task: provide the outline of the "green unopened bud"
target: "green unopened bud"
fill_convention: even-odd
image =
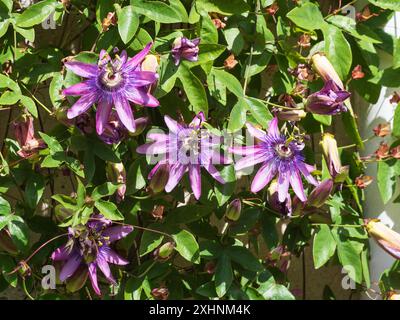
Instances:
[[[225,215],[226,219],[230,221],[236,221],[240,218],[241,212],[241,203],[240,199],[236,199],[232,201],[227,207]]]
[[[172,254],[175,247],[175,244],[172,242],[169,242],[165,243],[157,249],[155,250],[154,254],[156,259],[162,260],[166,261],[165,260],[169,259]]]
[[[111,182],[115,184],[120,184],[120,185],[117,190],[117,194],[118,198],[119,201],[124,199],[126,191],[126,171],[123,164],[121,163],[116,163],[108,162],[107,164],[106,173],[107,179]]]
[[[16,255],[18,252],[18,250],[13,242],[10,234],[8,230],[4,229],[3,228],[0,232],[0,249],[7,252],[12,255]]]
[[[168,164],[161,164],[155,173],[152,175],[149,186],[151,190],[155,193],[158,193],[164,190],[169,178],[169,168]]]
[[[74,273],[71,277],[67,279],[66,283],[66,287],[69,292],[75,292],[79,290],[83,287],[86,282],[88,276],[88,272],[86,267],[82,265],[81,265]]]
[[[332,177],[335,178],[337,175],[341,173],[342,167],[338,149],[336,140],[335,139],[333,135],[328,133],[325,133],[322,138],[321,145],[323,150],[323,154],[325,159],[328,166],[328,169]]]
[[[318,208],[322,206],[326,201],[328,199],[333,188],[333,180],[331,179],[327,179],[318,185],[310,194],[307,200],[307,205],[309,206]]]
[[[313,66],[319,75],[322,77],[325,82],[331,80],[332,80],[342,89],[344,88],[343,84],[338,74],[331,63],[325,55],[325,54],[321,53],[317,53],[313,55],[311,59]]]

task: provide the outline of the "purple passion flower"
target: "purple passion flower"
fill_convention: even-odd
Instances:
[[[238,171],[252,166],[259,163],[263,163],[261,167],[258,171],[253,180],[251,186],[251,191],[255,193],[262,189],[277,175],[277,182],[278,198],[279,202],[285,202],[288,196],[289,183],[292,186],[293,190],[302,202],[306,201],[306,196],[303,188],[302,179],[300,173],[313,185],[317,185],[318,183],[311,174],[313,167],[304,163],[304,158],[302,154],[303,144],[294,140],[290,141],[284,135],[280,134],[278,127],[278,119],[275,117],[271,122],[267,133],[264,132],[247,122],[247,127],[251,135],[261,141],[257,145],[241,147],[230,147],[232,153],[245,156],[235,164],[235,170]]]
[[[149,133],[148,136],[153,142],[139,146],[136,151],[142,154],[163,156],[162,158],[152,170],[149,175],[149,179],[153,178],[159,169],[166,170],[170,173],[165,187],[165,191],[170,192],[174,189],[186,172],[188,172],[190,182],[195,198],[199,199],[201,195],[201,167],[205,168],[214,179],[223,184],[226,183],[214,165],[229,162],[219,152],[220,143],[219,138],[201,129],[202,123],[205,120],[204,115],[201,111],[192,121],[189,125],[184,124],[180,124],[168,116],[163,117],[170,132],[169,134],[157,133]]]
[[[93,215],[85,226],[81,226],[74,228],[69,228],[69,239],[67,243],[54,251],[51,256],[53,261],[61,261],[65,262],[61,270],[59,277],[62,282],[70,278],[76,273],[81,266],[86,268],[94,290],[99,296],[101,293],[98,285],[97,276],[97,267],[101,270],[107,280],[113,284],[117,284],[111,273],[109,263],[119,265],[127,265],[129,262],[121,257],[111,249],[110,244],[126,236],[133,231],[133,226],[113,226],[111,221],[105,218],[101,215]]]
[[[199,47],[198,46],[200,42],[200,38],[198,38],[191,40],[185,37],[178,37],[180,38],[176,38],[173,44],[172,51],[172,56],[175,62],[175,65],[179,65],[179,64],[182,59],[194,62],[198,60]]]
[[[152,43],[149,43],[144,49],[132,58],[128,59],[126,51],[123,52],[112,61],[109,55],[102,49],[99,61],[97,65],[84,63],[77,61],[69,61],[65,63],[66,67],[79,76],[86,78],[86,80],[63,90],[64,96],[81,96],[73,106],[68,110],[67,117],[71,119],[76,117],[88,110],[93,104],[97,103],[96,116],[96,130],[99,135],[103,133],[108,122],[112,110],[114,105],[117,114],[120,120],[127,130],[134,132],[136,128],[133,113],[130,102],[143,106],[156,107],[160,104],[148,91],[149,85],[153,84],[158,78],[158,74],[150,71],[141,71],[140,64],[146,56],[150,50]]]
[[[350,97],[350,93],[346,91],[339,88],[333,80],[330,80],[325,83],[323,88],[319,91],[312,94],[307,98],[306,105],[306,109],[311,112],[316,114],[327,115],[334,115],[342,112],[348,111],[343,102]]]

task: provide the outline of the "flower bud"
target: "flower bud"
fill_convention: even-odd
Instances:
[[[175,245],[173,242],[168,242],[166,243],[165,243],[154,251],[154,255],[157,260],[160,260],[165,261],[169,259],[174,251]]]
[[[390,150],[390,154],[393,158],[398,159],[400,159],[400,146],[397,146],[395,147]]]
[[[162,205],[156,205],[153,209],[152,213],[151,213],[153,217],[157,220],[161,220],[163,217],[165,207]]]
[[[400,259],[400,234],[394,231],[378,220],[380,219],[365,219],[364,224],[370,236],[377,242],[379,246],[396,259]]]
[[[137,136],[141,134],[146,128],[149,123],[149,118],[147,117],[141,117],[136,119],[135,120],[135,131],[130,133],[131,136]]]
[[[148,54],[143,61],[141,65],[141,70],[143,71],[147,71],[155,73],[157,72],[159,65],[159,59],[156,55]]]
[[[370,176],[365,175],[361,175],[355,179],[355,184],[358,188],[363,189],[364,189],[368,186],[373,182],[373,178]]]
[[[328,199],[333,188],[333,180],[331,179],[326,179],[317,186],[310,194],[307,200],[307,204],[310,206],[318,208],[322,206],[326,201]]]
[[[216,266],[214,262],[212,261],[210,261],[206,263],[204,267],[204,271],[209,274],[214,274],[215,272]]]
[[[107,179],[111,182],[116,184],[120,184],[120,185],[117,190],[117,196],[119,201],[123,200],[125,196],[126,188],[126,171],[122,163],[116,163],[108,162],[106,171]]]
[[[175,64],[178,65],[182,59],[187,60],[193,62],[198,60],[199,47],[198,46],[200,42],[200,38],[198,38],[191,40],[185,37],[177,37],[173,43],[172,50],[172,56],[175,61]]]
[[[158,300],[167,300],[169,295],[169,291],[168,288],[164,287],[159,287],[161,288],[156,288],[152,289],[151,293],[154,298]]]
[[[391,130],[390,129],[390,123],[380,123],[373,129],[374,135],[380,137],[384,137],[390,134]]]
[[[149,187],[154,193],[158,193],[164,190],[169,178],[169,165],[165,163],[160,165],[159,165],[154,173],[148,178],[152,179],[150,181]]]
[[[325,54],[321,53],[317,53],[313,55],[311,59],[313,66],[315,69],[325,82],[332,80],[338,86],[342,89],[344,88],[343,84],[339,76],[331,63],[325,55]]]
[[[281,110],[277,112],[277,117],[282,121],[291,121],[296,122],[294,121],[299,121],[305,117],[306,116],[306,112],[303,110],[293,109],[295,110],[289,110],[285,109],[287,110]]]
[[[0,249],[1,249],[7,252],[12,255],[16,255],[18,252],[18,250],[13,242],[10,234],[8,230],[4,229],[3,228],[0,232]]]
[[[86,267],[82,265],[78,267],[78,268],[71,277],[66,280],[66,287],[68,291],[73,293],[74,292],[79,291],[85,284],[88,276],[88,272]]]
[[[278,184],[276,180],[273,180],[270,184],[267,191],[267,199],[268,203],[273,210],[280,213],[285,216],[291,216],[292,214],[292,202],[290,197],[289,194],[287,196],[284,202],[280,202],[278,198]]]
[[[230,221],[236,221],[240,218],[241,212],[241,203],[240,199],[235,199],[227,206],[225,214],[225,218]]]
[[[328,169],[330,173],[333,178],[341,172],[342,167],[338,149],[337,144],[337,142],[332,134],[326,133],[325,133],[322,138],[321,145],[322,145],[323,153],[325,159],[328,166]]]

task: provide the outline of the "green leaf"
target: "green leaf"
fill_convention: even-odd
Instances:
[[[392,135],[398,137],[400,137],[400,104],[398,104],[395,111],[393,123]]]
[[[367,0],[374,5],[384,9],[387,9],[395,11],[400,11],[400,2],[397,0]]]
[[[304,29],[309,30],[321,29],[325,23],[324,19],[317,5],[313,3],[309,2],[305,2],[304,4],[291,10],[287,15],[288,18],[298,26]]]
[[[206,93],[202,83],[190,70],[190,69],[186,67],[182,64],[179,69],[178,76],[183,86],[185,92],[189,101],[193,107],[193,111],[196,113],[203,112],[207,118],[208,110],[208,102]]]
[[[55,108],[61,107],[60,106],[62,102],[62,95],[60,94],[63,84],[63,77],[61,73],[55,73],[53,76],[52,80],[49,87],[49,93],[50,99],[54,107]]]
[[[400,68],[400,38],[396,39],[398,40],[395,40],[393,56],[393,68],[395,69]]]
[[[10,78],[0,73],[0,88],[8,88],[17,93],[20,93],[21,95],[21,91],[17,83]]]
[[[39,134],[49,148],[52,154],[54,154],[58,152],[62,152],[64,151],[62,147],[58,141],[53,137],[49,136],[46,134],[42,132],[39,132]]]
[[[174,225],[183,223],[187,224],[198,220],[204,217],[209,215],[213,210],[213,208],[209,206],[199,205],[185,205],[187,206],[182,206],[175,209],[168,215],[166,219],[166,223],[170,225]]]
[[[385,161],[379,161],[377,167],[377,180],[378,188],[380,192],[382,200],[384,204],[388,203],[391,198],[393,197],[395,190],[397,178],[396,170],[394,165],[392,165]]]
[[[26,39],[31,42],[34,42],[35,38],[35,32],[34,28],[24,29],[26,28],[21,28],[17,26],[15,26],[15,31],[16,31],[20,34]]]
[[[16,264],[13,259],[9,256],[5,255],[0,255],[0,271],[2,274],[5,280],[13,287],[17,287],[18,281],[18,273],[16,272],[12,272],[16,265]]]
[[[215,183],[214,191],[218,202],[218,205],[221,206],[223,205],[229,200],[233,193],[235,189],[236,183],[236,176],[234,168],[234,167],[233,163],[232,165],[228,165],[223,167],[223,168],[220,172],[220,174],[226,183],[225,184]]]
[[[144,15],[150,19],[157,22],[169,24],[170,23],[177,23],[181,22],[181,18],[175,9],[160,1],[151,1],[143,2],[140,0],[130,0],[135,12]]]
[[[25,195],[25,200],[27,204],[30,208],[35,209],[37,205],[42,197],[44,190],[45,186],[44,177],[38,174],[31,174],[27,182],[24,195]]]
[[[25,96],[21,96],[21,97],[20,101],[23,106],[27,108],[27,109],[31,114],[33,117],[37,118],[38,116],[38,111],[35,102],[29,97]]]
[[[323,31],[325,47],[325,52],[328,58],[332,64],[342,80],[346,79],[351,67],[352,63],[352,53],[351,48],[349,44],[341,31],[336,27],[332,25],[326,24],[322,30]]]
[[[178,233],[172,235],[173,238],[176,244],[175,250],[184,258],[189,261],[196,264],[200,263],[199,248],[199,246],[194,236],[189,232],[185,230],[183,230]]]
[[[4,19],[6,20],[0,21],[0,38],[7,32],[10,22],[10,20],[8,19]]]
[[[98,0],[96,3],[96,19],[99,26],[103,25],[102,24],[103,19],[107,17],[107,14],[110,12],[114,12],[114,4],[113,6],[114,1],[106,0]]]
[[[182,61],[182,65],[184,65],[188,67],[189,68],[199,65],[214,61],[224,52],[226,48],[224,45],[216,44],[199,44],[199,49],[198,60],[193,62],[187,61]]]
[[[11,212],[11,207],[8,201],[4,199],[4,198],[0,196],[0,215],[9,215]]]
[[[17,103],[20,100],[21,96],[20,94],[12,91],[5,91],[0,97],[0,105],[13,105]]]
[[[257,291],[262,295],[264,299],[269,300],[295,300],[295,298],[291,292],[284,286],[276,283],[272,276],[267,281],[261,284]]]
[[[16,245],[19,250],[23,251],[27,248],[29,240],[29,229],[22,218],[18,216],[14,216],[13,220],[9,222],[8,227],[10,234],[14,244]]]
[[[127,182],[126,182],[128,194],[132,194],[146,186],[146,165],[145,158],[141,157],[141,158],[136,159],[130,166],[128,170],[127,177]]]
[[[237,103],[234,106],[231,111],[229,119],[228,128],[229,131],[234,132],[242,128],[246,121],[246,117],[247,105],[244,99],[245,98],[239,98]]]
[[[28,28],[38,24],[48,18],[50,14],[54,12],[55,8],[61,4],[56,1],[52,0],[45,0],[32,5],[27,8],[21,15],[17,16],[16,21],[16,26],[23,28]]]
[[[347,134],[352,140],[356,145],[363,149],[364,145],[364,144],[360,135],[356,121],[356,120],[350,111],[348,112],[344,112],[341,117],[344,125],[345,130]]]
[[[96,187],[93,191],[91,195],[91,198],[95,201],[100,199],[101,198],[112,195],[116,192],[119,186],[110,182],[107,182],[103,184]]]
[[[268,108],[262,100],[256,98],[250,97],[246,97],[245,100],[247,104],[247,106],[253,116],[257,121],[263,128],[268,128],[269,123],[272,119],[273,117],[271,113]]]
[[[118,209],[114,203],[108,202],[100,199],[95,202],[95,206],[105,218],[106,218],[113,221],[124,220],[124,216],[122,214]]]
[[[333,237],[329,227],[326,225],[321,225],[317,233],[315,234],[313,244],[313,257],[315,269],[318,269],[326,263],[332,257],[335,252],[336,248],[336,243]]]
[[[225,253],[222,253],[218,260],[215,272],[215,287],[218,297],[223,297],[229,289],[231,287],[233,279],[233,273],[232,269],[231,260],[229,256]]]
[[[164,238],[165,237],[161,234],[157,233],[148,231],[144,231],[141,239],[139,251],[140,256],[143,256],[151,252],[157,248],[162,242]],[[155,229],[154,224],[152,226],[152,224],[148,226],[148,228],[153,229]]]
[[[129,5],[130,6],[123,7],[119,13],[118,11],[118,30],[122,40],[125,44],[129,42],[132,39],[136,32],[138,28],[139,24],[139,20],[138,16],[135,11],[134,7]]]
[[[228,0],[230,1],[222,0],[196,0],[196,6],[199,11],[214,12],[219,13],[224,15],[239,14],[248,11],[250,8],[244,0]]]
[[[243,247],[239,246],[232,246],[227,248],[225,252],[228,254],[231,260],[239,264],[244,268],[251,271],[257,272],[263,270],[263,267],[256,257],[247,249]]]
[[[8,223],[14,219],[14,216],[9,214],[9,215],[4,216],[0,216],[0,230],[4,228],[4,227],[8,225]]]

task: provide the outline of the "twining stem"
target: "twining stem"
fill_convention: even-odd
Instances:
[[[362,225],[349,225],[343,224],[345,225],[336,224],[332,224],[316,223],[312,223],[311,225],[315,226],[319,226],[326,225],[331,227],[335,227],[352,228],[364,228],[364,226]]]
[[[142,273],[134,277],[137,278],[141,278],[147,274],[157,262],[155,259]]]
[[[359,145],[357,144],[351,144],[349,145],[338,147],[338,149],[346,149],[356,147]],[[374,134],[373,136],[371,136],[366,139],[362,140],[362,143],[368,142],[369,141],[376,137]]]
[[[24,83],[20,82],[21,85],[30,95],[46,112],[51,115],[52,113],[53,112],[49,109],[38,99],[36,97],[25,85]]]
[[[36,299],[32,297],[28,291],[26,287],[26,281],[24,277],[22,280],[22,286],[23,290],[27,297],[31,300],[35,300]]]

